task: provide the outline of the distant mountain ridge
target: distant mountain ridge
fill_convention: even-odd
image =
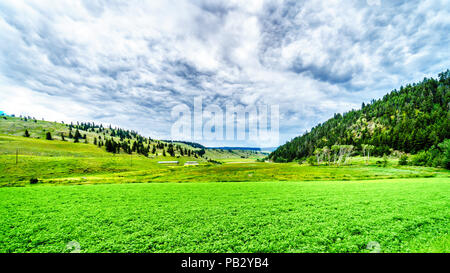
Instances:
[[[315,150],[336,145],[353,145],[357,153],[361,153],[363,145],[374,145],[373,155],[391,154],[395,150],[412,154],[437,148],[440,143],[450,138],[450,71],[448,70],[439,74],[437,79],[424,79],[421,83],[407,85],[386,95],[381,99],[373,101],[369,104],[362,104],[361,110],[353,110],[342,115],[338,114],[322,124],[319,124],[303,135],[295,138],[280,147],[270,154],[269,158],[276,162],[282,162],[298,160],[302,160],[314,154]]]
[[[277,148],[275,147],[262,148],[256,147],[206,147],[206,149],[210,149],[227,150],[240,150],[257,151],[273,151]]]
[[[186,141],[169,140],[160,140],[168,143],[180,143],[190,146],[194,148],[203,149],[207,148],[206,147],[198,143]]]

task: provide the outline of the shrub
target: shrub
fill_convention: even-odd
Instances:
[[[311,156],[307,158],[307,163],[312,166],[316,165],[316,158],[313,156]]]
[[[30,180],[30,184],[37,184],[39,182],[37,178],[31,178]]]
[[[431,166],[436,168],[441,166],[445,167],[443,160],[444,159],[438,158],[440,157],[435,157],[432,162]]]
[[[408,156],[405,154],[401,156],[398,163],[400,166],[404,166],[408,164]]]
[[[438,145],[442,152],[442,166],[447,169],[450,169],[450,139],[446,139],[445,141]]]
[[[383,167],[386,167],[388,164],[388,159],[385,153],[383,156]]]
[[[443,167],[449,169],[450,167],[449,161],[450,159],[450,144],[447,140],[442,143],[438,145],[439,149],[434,146],[428,151],[422,151],[412,156],[409,162],[410,165],[420,166],[439,167]]]
[[[417,154],[411,157],[411,159],[410,164],[416,166],[426,166],[429,160],[428,161],[428,156],[427,152],[423,151],[422,151]]]

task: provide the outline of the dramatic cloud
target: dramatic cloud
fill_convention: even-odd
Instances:
[[[152,137],[169,138],[172,124],[171,109],[181,103],[192,106],[195,96],[202,96],[204,104],[216,104],[224,107],[228,103],[245,106],[261,103],[280,105],[280,137],[283,142],[326,120],[336,112],[344,112],[360,106],[362,102],[380,97],[394,88],[432,76],[450,67],[450,6],[446,0],[404,1],[370,0],[364,1],[191,1],[104,1],[100,0],[70,1],[17,0],[0,2],[0,109],[8,113],[29,115],[53,120],[101,122],[135,130]],[[256,145],[249,142],[241,142],[234,145]],[[204,143],[216,146],[222,143]]]

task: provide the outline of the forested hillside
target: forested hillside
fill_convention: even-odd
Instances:
[[[372,147],[371,155],[388,155],[396,151],[414,154],[432,151],[432,153],[444,152],[442,143],[449,138],[450,132],[449,110],[450,104],[450,71],[449,70],[439,74],[437,79],[425,79],[420,83],[409,85],[393,91],[379,100],[374,100],[369,104],[362,104],[361,110],[355,110],[342,114],[338,114],[324,123],[318,125],[308,132],[281,146],[269,156],[271,160],[278,162],[301,160],[313,155],[319,149],[331,150],[331,147],[338,145],[350,145],[354,147],[353,152],[362,154],[365,146]]]

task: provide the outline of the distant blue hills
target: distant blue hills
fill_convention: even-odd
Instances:
[[[226,150],[241,150],[254,151],[258,151],[271,152],[277,149],[277,147],[269,147],[265,148],[253,147],[206,147],[198,143],[193,142],[183,141],[161,140],[165,142],[169,142],[182,143],[188,145],[195,148],[206,149]]]
[[[213,149],[230,150],[240,150],[257,151],[273,151],[277,149],[277,147],[262,148],[254,147],[207,147],[207,149]]]

